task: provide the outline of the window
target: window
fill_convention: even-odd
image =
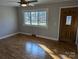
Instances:
[[[39,25],[46,25],[46,12],[45,11],[41,11],[40,13],[39,11]]]
[[[31,12],[31,21],[32,25],[38,25],[38,13],[36,12]]]
[[[47,24],[47,12],[45,11],[27,11],[25,12],[24,13],[24,23],[27,25],[33,25],[46,26]]]
[[[30,24],[30,12],[26,12],[25,14],[24,12],[24,17],[25,21],[24,19],[25,24]]]
[[[72,20],[72,16],[67,16],[66,19],[66,25],[71,25]]]

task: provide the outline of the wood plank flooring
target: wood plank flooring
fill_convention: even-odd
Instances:
[[[0,40],[0,59],[77,59],[77,49],[76,45],[72,44],[74,45],[66,43],[62,42],[58,42],[51,40],[40,38],[31,36],[27,36],[22,34],[19,34],[5,39]]]

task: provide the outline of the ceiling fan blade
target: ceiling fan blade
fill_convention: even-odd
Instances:
[[[32,0],[34,1],[30,0],[24,0],[26,1],[22,3],[26,4],[36,2],[38,1],[36,0]]]
[[[19,1],[24,2],[26,0],[21,0]]]
[[[21,2],[17,2],[21,4],[26,4],[30,3],[37,2],[37,0],[31,1],[27,1],[21,0]]]
[[[36,2],[38,1],[27,1],[29,3]]]
[[[21,1],[16,3],[25,4],[25,0],[19,0]]]

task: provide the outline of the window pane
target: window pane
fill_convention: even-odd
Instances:
[[[25,24],[30,24],[30,12],[25,12],[24,15],[24,20]]]
[[[72,16],[67,16],[66,19],[66,25],[71,25],[72,20]]]
[[[39,25],[46,25],[46,11],[40,11],[39,14]]]
[[[31,19],[32,25],[38,25],[38,12],[31,12]]]

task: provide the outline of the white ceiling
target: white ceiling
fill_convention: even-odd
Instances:
[[[1,5],[6,6],[18,6],[20,4],[16,3],[20,1],[21,0],[0,0],[0,7]],[[37,0],[39,1],[34,4],[45,4],[58,2],[71,1],[73,0]]]

